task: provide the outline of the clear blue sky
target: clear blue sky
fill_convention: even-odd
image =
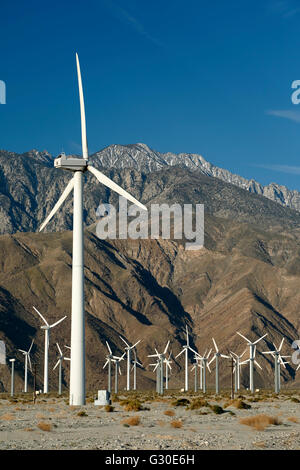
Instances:
[[[89,149],[91,154],[113,143],[124,144],[142,142],[161,152],[191,152],[201,154],[212,163],[248,178],[252,177],[264,184],[274,181],[300,191],[300,106],[291,102],[291,83],[300,78],[300,0],[205,0],[88,0],[58,1],[16,0],[12,2],[0,2],[0,79],[7,83],[7,105],[0,105],[0,148],[23,153],[30,149],[47,150],[55,156],[63,149],[68,153],[80,153],[80,127],[75,52],[79,52],[85,95]]]

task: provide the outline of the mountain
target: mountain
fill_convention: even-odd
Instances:
[[[300,211],[300,193],[295,190],[289,190],[287,187],[274,183],[264,186],[252,179],[248,180],[225,169],[220,168],[212,164],[206,160],[200,155],[191,153],[182,153],[176,154],[169,152],[165,153],[161,153],[151,149],[145,144],[141,143],[130,145],[112,145],[98,152],[93,155],[98,164],[106,168],[134,168],[144,173],[160,170],[168,166],[177,166],[195,171],[199,171],[206,175],[215,177],[240,187],[252,193],[262,195],[284,206],[290,207],[296,210]]]

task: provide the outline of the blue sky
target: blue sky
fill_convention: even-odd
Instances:
[[[47,150],[55,156],[63,149],[68,153],[80,153],[80,127],[75,52],[79,53],[85,95],[89,149],[91,154],[111,144],[145,143],[161,152],[188,152],[199,153],[212,163],[248,178],[253,178],[264,184],[275,182],[300,191],[300,106],[292,103],[292,82],[300,78],[300,5],[298,0],[216,0],[212,2],[201,0],[97,0],[55,1],[17,0],[13,2],[2,2],[0,13],[0,80],[6,81],[7,103],[0,106],[0,148],[23,153],[30,149]]]

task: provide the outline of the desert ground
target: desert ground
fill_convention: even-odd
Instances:
[[[52,393],[46,395],[40,394],[33,404],[33,394],[20,394],[12,397],[8,394],[0,393],[0,450],[6,450],[150,450],[223,450],[234,449],[239,450],[276,449],[285,450],[300,449],[300,391],[286,391],[277,396],[270,391],[260,391],[252,395],[248,392],[241,392],[232,400],[229,392],[223,393],[217,396],[212,393],[186,393],[170,391],[161,396],[151,392],[123,392],[112,396],[111,406],[102,407],[93,405],[97,393],[88,393],[86,406],[75,407],[69,405],[67,394],[59,395]]]

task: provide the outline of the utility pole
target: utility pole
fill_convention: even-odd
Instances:
[[[33,364],[34,370],[34,375],[33,380],[34,378],[33,385],[33,402],[35,405],[36,399],[36,363]]]

